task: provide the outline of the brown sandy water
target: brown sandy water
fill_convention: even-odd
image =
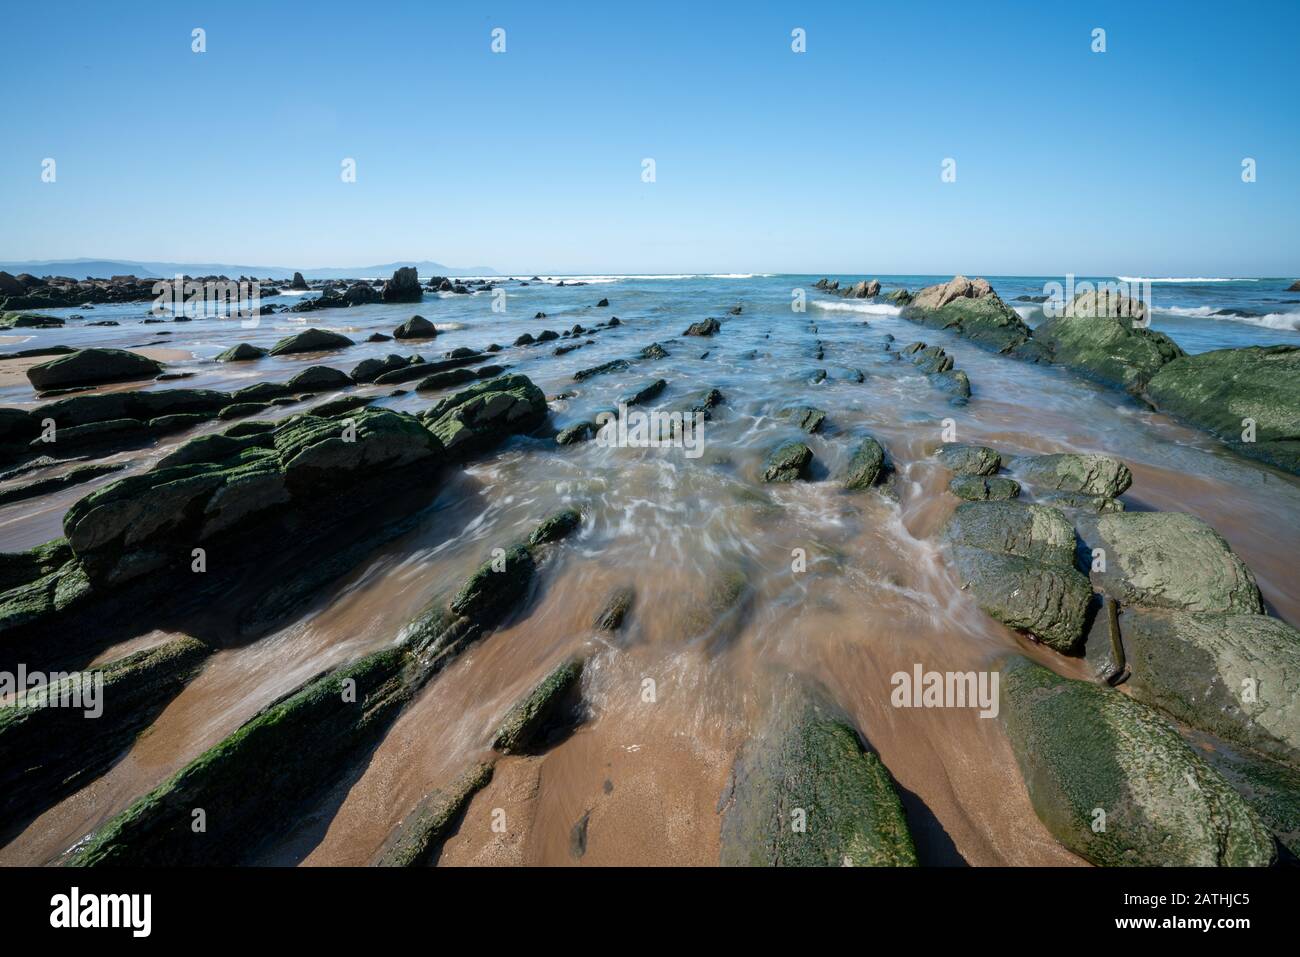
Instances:
[[[936,539],[956,503],[932,454],[950,423],[958,441],[987,443],[1007,453],[1102,450],[1125,459],[1136,474],[1129,507],[1188,510],[1217,528],[1252,568],[1273,611],[1295,625],[1300,619],[1293,558],[1300,538],[1300,488],[1294,479],[1224,454],[1209,438],[1060,371],[1023,365],[886,314],[818,311],[795,317],[760,301],[711,340],[683,340],[680,330],[718,306],[630,295],[615,311],[626,324],[567,356],[552,357],[549,347],[504,350],[497,359],[532,377],[548,394],[577,393],[550,403],[559,428],[607,406],[628,389],[660,375],[671,383],[657,405],[676,408],[716,385],[728,399],[706,428],[703,456],[691,460],[679,449],[560,448],[543,439],[520,439],[446,480],[428,522],[386,546],[286,626],[251,643],[232,642],[216,654],[112,770],[38,818],[0,850],[0,863],[46,863],[278,697],[321,671],[390,644],[425,602],[452,589],[493,549],[523,538],[546,515],[569,504],[585,512],[580,532],[548,550],[526,608],[439,674],[401,714],[373,750],[293,830],[257,854],[264,863],[368,865],[416,802],[489,753],[491,735],[509,707],[569,654],[590,656],[582,681],[585,721],[536,755],[503,757],[438,857],[441,864],[713,864],[718,860],[719,804],[735,755],[762,718],[772,678],[794,671],[822,684],[880,754],[899,786],[923,860],[929,863],[1076,864],[1036,820],[999,722],[967,709],[898,709],[889,702],[894,672],[984,670],[1018,650],[1067,675],[1089,677],[1081,662],[1047,652],[988,619],[958,587]],[[556,289],[533,287],[548,320],[531,321],[532,303],[502,319],[464,298],[423,303],[417,310],[446,329],[436,342],[361,344],[341,355],[220,367],[209,356],[241,339],[266,344],[284,329],[248,332],[195,322],[191,378],[175,385],[224,388],[286,378],[312,363],[347,369],[367,356],[512,342],[516,335],[607,317],[547,299]],[[829,413],[823,433],[805,438],[817,457],[813,481],[775,488],[756,482],[756,470],[769,447],[798,433],[773,413],[795,403],[816,405]],[[955,408],[910,365],[883,350],[884,334],[942,344],[971,376],[976,398]],[[9,551],[47,540],[85,487],[0,510],[0,544]],[[885,444],[896,466],[897,502],[878,492],[846,494],[836,484],[859,436],[868,432]],[[312,326],[386,332],[416,309],[389,305],[306,317]],[[573,371],[634,353],[652,341],[662,341],[671,357],[575,384]],[[597,634],[591,622],[612,589],[635,588],[634,608],[619,634]],[[746,583],[739,603],[721,614],[707,612],[712,583],[729,573]],[[379,388],[380,404],[415,412],[435,397]],[[146,634],[98,655],[102,661],[174,636],[176,629]],[[164,447],[125,454],[141,469],[187,435]],[[183,630],[202,636],[221,628],[219,616]],[[814,386],[807,372],[827,368],[829,379]],[[812,357],[816,338],[824,341],[825,361]],[[806,555],[806,570],[794,570],[795,549]]]

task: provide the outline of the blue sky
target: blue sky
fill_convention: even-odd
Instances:
[[[0,162],[0,259],[107,258],[338,267],[421,258],[519,272],[797,272],[1293,276],[1300,273],[1300,131],[1293,62],[1300,3],[718,3],[270,4],[206,2],[9,4],[0,79],[9,110]],[[791,52],[791,29],[807,30],[807,53]],[[491,53],[491,29],[506,30],[506,53]],[[207,53],[190,51],[194,27],[206,29]],[[357,182],[339,179],[344,157],[357,160]],[[45,157],[57,161],[57,182],[40,182]],[[943,159],[956,159],[957,181],[940,182]],[[1245,156],[1257,161],[1257,182],[1240,180]],[[1090,51],[1095,27],[1106,29],[1107,52]],[[640,179],[646,157],[656,160],[656,183]]]

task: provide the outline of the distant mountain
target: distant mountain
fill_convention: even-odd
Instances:
[[[236,278],[241,275],[257,278],[290,279],[295,271],[301,271],[306,279],[386,278],[401,266],[415,266],[420,276],[494,276],[498,273],[488,266],[454,267],[431,261],[408,261],[357,267],[335,268],[301,268],[203,263],[176,263],[86,259],[12,262],[0,262],[0,269],[15,275],[26,272],[37,276],[64,276],[79,279],[91,277],[106,278],[115,275],[134,275],[139,278],[169,278],[179,273],[191,276],[220,275]]]

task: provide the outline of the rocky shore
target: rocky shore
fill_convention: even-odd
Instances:
[[[236,655],[307,620],[314,601],[361,587],[376,555],[445,509],[464,513],[390,576],[420,586],[425,566],[446,547],[457,577],[370,643],[303,673],[157,774],[51,860],[76,866],[257,864],[324,805],[335,810],[366,775],[398,730],[453,693],[475,724],[426,746],[448,754],[439,775],[395,796],[365,862],[385,867],[437,864],[476,806],[543,799],[518,782],[599,729],[629,696],[649,742],[708,736],[717,719],[689,710],[723,679],[707,670],[674,704],[695,723],[666,733],[652,710],[690,654],[729,664],[722,700],[735,709],[704,782],[716,811],[703,827],[720,864],[734,866],[913,866],[935,858],[934,829],[890,722],[871,709],[890,696],[880,637],[836,632],[876,691],[867,707],[815,653],[779,665],[797,610],[830,621],[864,579],[932,625],[969,611],[1000,681],[996,735],[1030,823],[1073,860],[1098,865],[1268,866],[1300,853],[1300,635],[1264,597],[1270,584],[1205,520],[1145,497],[1153,469],[1100,448],[1069,451],[1047,440],[1005,444],[991,425],[974,441],[909,440],[862,428],[850,413],[883,397],[882,378],[896,375],[931,404],[921,421],[980,412],[982,351],[1069,371],[1212,435],[1248,460],[1263,489],[1300,471],[1300,348],[1276,345],[1190,354],[1145,324],[1141,305],[1087,293],[1032,330],[982,278],[883,292],[879,280],[816,284],[820,293],[896,306],[930,341],[872,338],[873,365],[834,354],[863,325],[779,327],[746,301],[685,319],[612,314],[616,292],[507,336],[485,322],[443,345],[465,327],[404,309],[401,319],[353,307],[420,304],[428,292],[472,297],[495,283],[420,279],[407,267],[381,283],[310,284],[297,275],[288,288],[321,290],[292,309],[365,314],[368,321],[333,329],[317,314],[289,335],[242,340],[235,325],[203,365],[222,388],[175,386],[176,365],[127,348],[44,346],[25,369],[24,406],[0,409],[0,504],[54,502],[63,536],[0,555],[0,671],[28,665],[104,683],[104,711],[85,732],[79,712],[0,698],[0,842],[112,773],[166,711]],[[697,470],[661,456],[637,479],[595,474],[609,448],[601,414],[616,408],[670,412],[734,431],[749,445],[711,446]],[[650,555],[704,529],[678,608],[644,597],[648,583],[604,558],[586,536],[634,534]],[[126,301],[141,281],[68,283],[0,275],[6,311]],[[848,538],[832,547],[807,530],[854,525],[917,549],[892,559]],[[682,378],[683,366],[722,353],[760,384]],[[828,597],[802,584],[799,562],[834,568],[849,589]],[[761,342],[784,333],[802,342],[797,366],[772,363]],[[529,647],[528,630],[573,632],[578,609],[583,622],[569,646]],[[595,804],[572,824],[570,856],[586,854]],[[666,671],[625,664],[666,645],[675,656]],[[507,704],[475,705],[497,691],[489,662],[509,674]],[[623,480],[631,486],[613,518],[600,512]],[[757,632],[761,668],[736,647]],[[82,330],[14,318],[14,328]]]

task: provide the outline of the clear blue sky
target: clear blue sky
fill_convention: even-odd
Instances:
[[[0,81],[7,107],[0,161],[0,259],[109,258],[296,266],[348,266],[407,259],[545,272],[784,272],[1191,275],[1297,275],[1300,269],[1300,117],[1295,69],[1300,3],[768,3],[359,3],[60,3],[7,4]],[[1090,52],[1092,28],[1107,30],[1107,53]],[[357,183],[340,182],[343,157],[357,160]],[[192,28],[207,30],[207,53],[191,53]],[[492,28],[506,29],[507,53],[490,52]],[[1257,183],[1241,182],[1242,158],[1257,159]],[[807,53],[792,53],[790,31],[807,30]],[[45,157],[57,160],[57,183],[40,182]],[[640,181],[644,157],[657,161],[657,183]],[[941,183],[941,162],[957,160],[957,182]]]

